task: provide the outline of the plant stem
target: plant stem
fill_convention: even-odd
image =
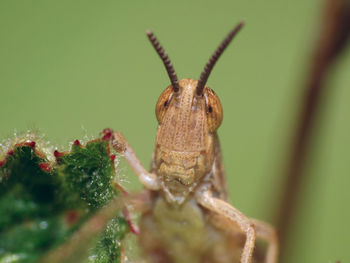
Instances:
[[[320,103],[326,86],[324,85],[328,74],[336,59],[344,49],[348,40],[350,31],[350,0],[325,0],[323,15],[320,25],[320,34],[315,46],[312,58],[311,59],[308,77],[303,87],[303,97],[295,131],[290,146],[289,160],[285,169],[284,174],[286,178],[281,200],[276,214],[277,228],[279,232],[281,247],[281,256],[283,257],[284,248],[290,227],[294,219],[294,213],[300,199],[297,195],[306,179],[305,166],[305,162],[310,151],[311,141],[311,136],[314,131],[315,120],[320,111]]]

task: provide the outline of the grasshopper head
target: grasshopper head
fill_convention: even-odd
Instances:
[[[198,184],[205,174],[210,172],[214,158],[213,144],[214,144],[213,136],[220,125],[222,120],[222,109],[220,101],[214,91],[207,87],[205,87],[202,94],[198,96],[196,92],[198,81],[191,79],[183,79],[178,82],[179,89],[176,93],[171,85],[165,89],[159,98],[156,107],[156,114],[159,124],[156,140],[155,161],[155,166],[158,167],[157,173],[160,177],[163,189],[168,201],[181,204]]]
[[[215,134],[222,121],[223,116],[221,104],[215,92],[205,85],[212,69],[220,56],[231,41],[233,37],[243,25],[242,21],[231,31],[218,47],[207,63],[198,80],[188,79],[183,79],[179,81],[169,58],[156,38],[151,31],[146,31],[149,39],[164,63],[170,79],[171,85],[162,92],[156,105],[156,114],[159,125],[157,132],[156,145],[153,168],[159,176],[166,199],[170,202],[181,204],[187,197],[198,185],[203,177],[211,171],[214,160],[214,141]]]
[[[204,87],[203,92],[197,96],[196,89],[198,84],[198,80],[188,79],[183,79],[178,82],[179,90],[175,93],[172,85],[165,89],[160,96],[156,105],[156,115],[159,125],[159,137],[164,138],[160,143],[178,151],[199,151],[203,149],[203,140],[207,135],[207,133],[212,133],[216,131],[221,124],[223,116],[222,107],[218,97],[213,90],[208,87]]]

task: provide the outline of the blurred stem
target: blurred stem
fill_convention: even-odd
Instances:
[[[315,45],[313,55],[311,59],[308,77],[303,88],[304,93],[298,118],[296,127],[290,147],[289,159],[284,174],[286,180],[283,188],[282,197],[277,211],[276,218],[281,244],[281,255],[283,259],[284,248],[289,230],[294,218],[295,209],[298,205],[299,198],[297,196],[302,185],[306,178],[305,169],[305,162],[310,149],[310,141],[317,114],[319,114],[321,98],[325,88],[324,84],[328,73],[333,65],[333,63],[345,48],[349,36],[350,28],[350,0],[326,0],[322,18],[320,25],[320,34]]]

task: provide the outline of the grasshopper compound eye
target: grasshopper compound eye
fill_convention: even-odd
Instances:
[[[156,106],[156,116],[159,124],[163,124],[162,123],[165,113],[167,110],[169,106],[172,95],[174,91],[172,86],[169,86],[168,88],[163,91],[158,100]]]
[[[213,90],[207,87],[206,87],[203,92],[206,102],[207,119],[208,127],[209,132],[215,132],[219,127],[222,121],[223,117],[222,105],[218,97]]]

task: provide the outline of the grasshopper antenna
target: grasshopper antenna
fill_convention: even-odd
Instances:
[[[205,66],[199,78],[196,90],[196,94],[199,96],[202,94],[204,87],[213,68],[219,58],[229,44],[232,40],[233,38],[243,26],[245,21],[241,21],[237,26],[229,32],[229,33],[217,48],[208,61]]]
[[[148,30],[147,29],[146,33],[150,41],[158,54],[162,60],[167,71],[167,72],[172,84],[174,92],[178,92],[179,91],[178,78],[177,76],[170,60],[164,49],[159,42],[155,36],[152,31]]]

